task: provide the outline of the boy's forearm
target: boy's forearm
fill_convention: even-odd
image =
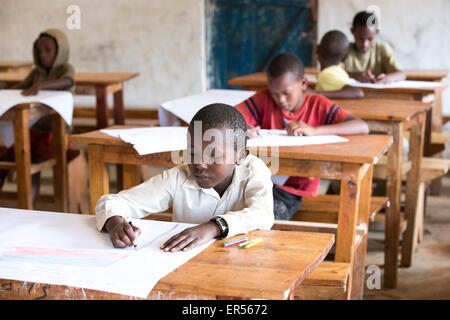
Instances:
[[[39,86],[41,90],[66,90],[70,88],[73,84],[73,80],[69,78],[61,78],[63,79],[51,80],[42,82]]]
[[[389,77],[390,82],[401,81],[406,79],[406,73],[402,71],[396,71],[398,72],[394,72],[387,74],[388,79]]]
[[[315,127],[315,135],[328,135],[330,134],[345,135],[368,134],[369,130],[367,123],[360,119],[353,119],[351,120],[345,121],[337,124],[320,126]]]
[[[335,91],[330,91],[316,92],[330,99],[347,99],[358,98],[362,98],[364,97],[364,93],[361,89],[351,86],[347,85],[342,88],[342,89]]]

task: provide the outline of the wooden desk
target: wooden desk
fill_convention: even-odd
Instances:
[[[433,111],[428,111],[433,114],[428,120],[429,134],[433,131],[441,132],[443,123],[442,116],[442,93],[446,88],[445,84],[441,87],[435,88],[393,88],[379,89],[360,87],[364,92],[365,98],[394,99],[407,100],[411,101],[412,100],[424,102],[429,102],[433,101]],[[229,80],[227,84],[232,85],[241,86],[245,90],[254,90],[256,91],[267,87],[267,80],[266,73],[261,72],[251,74],[234,78]],[[418,78],[420,77],[420,72],[410,73]],[[312,81],[308,83],[311,87],[316,82]],[[428,74],[424,72],[422,74],[424,77]],[[426,148],[424,152],[429,152]]]
[[[46,106],[35,103],[28,103],[15,106],[1,116],[1,120],[13,120],[14,128],[14,138],[15,162],[0,162],[0,169],[15,170],[17,174],[17,195],[19,208],[26,209],[33,209],[31,175],[53,166],[53,182],[55,198],[55,209],[58,211],[67,212],[68,206],[68,179],[65,128],[65,121],[57,112]],[[52,127],[52,140],[53,158],[38,164],[32,164],[31,159],[29,121],[49,114],[53,114]]]
[[[416,223],[416,209],[419,205],[420,177],[421,162],[424,142],[424,130],[427,111],[431,109],[431,103],[425,103],[413,101],[376,99],[335,99],[334,101],[340,106],[366,121],[371,131],[380,132],[386,132],[393,136],[393,144],[387,154],[387,171],[390,177],[387,181],[387,194],[391,205],[386,209],[385,248],[385,256],[384,287],[395,288],[397,284],[398,247],[401,211],[401,193],[403,169],[402,164],[402,158],[403,132],[409,130],[411,135],[409,157],[411,168],[408,173],[407,178],[405,205],[405,216],[407,220],[407,230],[404,234],[402,248],[402,264],[410,265],[413,249],[413,235]]]
[[[248,233],[250,238],[259,237],[265,239],[262,244],[247,250],[236,247],[223,248],[222,241],[217,241],[202,252],[160,280],[150,293],[147,299],[227,299],[231,298],[248,299],[256,298],[261,299],[293,299],[295,288],[322,262],[334,243],[334,235],[323,233],[292,232],[271,230],[267,231],[259,230]],[[0,279],[0,299],[136,299],[133,297],[106,292],[60,285],[54,285],[12,280]]]
[[[368,226],[373,165],[389,148],[392,143],[392,137],[384,135],[361,136],[348,136],[349,142],[337,144],[279,148],[277,155],[275,151],[266,150],[269,157],[273,155],[278,161],[279,170],[276,174],[295,176],[315,177],[341,180],[341,188],[340,207],[338,217],[338,231],[337,235],[335,261],[350,263],[354,269],[355,281],[354,292],[351,292],[352,284],[350,276],[348,294],[355,298],[362,298],[364,275],[365,247],[367,240],[367,234],[363,235],[361,252],[355,260],[356,227],[359,223]],[[109,181],[107,169],[107,163],[123,164],[123,177],[124,189],[129,188],[137,184],[137,165],[151,165],[167,167],[174,167],[170,152],[152,154],[144,156],[139,156],[131,145],[98,131],[70,136],[70,140],[75,143],[88,144],[90,179],[90,194],[91,212],[95,213],[95,205],[102,194],[109,194]],[[250,149],[253,154],[258,155],[257,149]],[[122,126],[114,126],[113,128],[125,128]]]
[[[404,71],[406,75],[406,80],[427,81],[435,81],[440,82],[448,76],[448,69],[407,69],[402,71]],[[316,75],[319,73],[319,69],[315,67],[304,67],[304,74]]]
[[[76,85],[74,93],[84,95],[96,95],[96,108],[97,128],[104,128],[108,126],[108,94],[113,94],[114,124],[125,124],[124,101],[124,82],[138,76],[140,73],[75,73],[75,80]],[[24,80],[28,73],[0,73],[0,82],[4,82],[10,85],[18,83]]]
[[[26,62],[22,61],[0,61],[0,72],[27,72],[31,70],[33,66],[34,63],[30,61]]]

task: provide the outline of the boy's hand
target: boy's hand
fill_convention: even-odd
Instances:
[[[290,122],[290,123],[286,125],[286,128],[288,135],[295,136],[301,136],[305,135],[307,136],[311,136],[315,134],[315,127],[308,125],[305,123],[301,121],[298,121],[294,122]]]
[[[36,84],[29,88],[22,91],[22,95],[26,96],[37,95],[39,93],[40,89],[40,85],[38,84]]]
[[[105,227],[109,234],[113,245],[116,248],[124,248],[130,246],[134,244],[137,237],[141,232],[141,231],[138,227],[130,225],[123,217],[117,216],[113,216],[107,220]]]
[[[220,234],[219,228],[217,226],[214,221],[210,221],[210,222],[186,229],[180,233],[172,237],[163,244],[160,248],[166,252],[170,251],[173,252],[181,250],[186,251],[195,247],[203,244],[214,238]]]
[[[260,131],[260,126],[255,126],[257,127],[248,127],[247,130],[247,134],[249,138],[256,138],[258,135],[259,129]]]
[[[376,81],[375,83],[380,84],[388,84],[392,82],[389,76],[384,73],[382,73],[377,76]]]
[[[372,74],[370,70],[366,70],[366,71],[359,73],[355,76],[355,79],[358,81],[368,83],[374,83],[376,80],[375,76]]]

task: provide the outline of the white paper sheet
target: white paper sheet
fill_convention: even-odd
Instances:
[[[259,131],[260,135],[256,138],[249,139],[247,142],[247,147],[267,147],[290,146],[300,146],[322,144],[326,144],[348,142],[348,139],[335,135],[302,136],[288,136],[286,130],[269,130],[263,129]]]
[[[116,129],[104,129],[100,132],[119,138],[128,143],[132,144],[137,153],[141,155],[162,152],[184,150],[187,148],[187,127],[152,127],[150,128]],[[300,146],[322,144],[339,143],[346,142],[349,140],[336,135],[304,136],[288,136],[286,130],[271,130],[261,129],[259,137],[247,140],[247,147],[268,147],[291,146]]]
[[[162,103],[159,109],[159,120],[161,126],[170,126],[175,124],[173,116],[174,115],[186,122],[189,123],[197,111],[198,111],[205,106],[214,103],[222,103],[234,106],[254,95],[255,91],[231,90],[220,90],[214,89],[202,93],[173,100]],[[166,111],[172,114],[172,115],[165,115]]]
[[[213,241],[185,252],[164,252],[159,249],[160,245],[172,236],[193,225],[191,224],[145,220],[133,220],[133,224],[142,229],[142,233],[138,238],[139,250],[113,248],[108,234],[99,232],[95,226],[95,216],[0,208],[0,278],[79,287],[145,298],[160,279],[208,247]]]
[[[103,129],[101,132],[121,139],[125,142],[132,144],[137,153],[141,155],[163,152],[181,150],[185,150],[187,147],[187,127],[174,127],[156,127],[144,128],[122,129]]]
[[[398,81],[388,84],[377,84],[360,82],[352,78],[349,81],[349,85],[357,87],[380,89],[395,88],[435,88],[442,87],[443,83],[438,82],[426,81],[416,81],[408,80]]]
[[[33,102],[37,102],[45,105],[53,109],[58,112],[68,125],[71,125],[74,105],[73,101],[73,97],[71,93],[67,91],[59,91],[41,90],[38,95],[32,96],[23,96],[21,93],[22,90],[16,90],[9,89],[5,90],[0,90],[0,117],[11,108],[19,104]],[[10,147],[14,142],[14,133],[12,121],[0,120],[0,138],[6,147]],[[39,119],[34,119],[29,122],[30,127]]]

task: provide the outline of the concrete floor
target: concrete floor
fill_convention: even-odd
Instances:
[[[365,286],[364,299],[370,300],[383,299],[395,300],[400,299],[450,299],[450,177],[448,176],[442,179],[443,185],[440,197],[428,197],[426,214],[424,224],[424,237],[413,257],[413,261],[412,266],[408,268],[400,267],[398,270],[398,285],[396,289],[383,289],[382,284],[380,289],[369,289]],[[377,228],[371,227],[369,234],[368,250],[366,258],[366,266],[377,265],[382,269],[384,260],[384,250],[383,246],[384,232],[382,228]]]

